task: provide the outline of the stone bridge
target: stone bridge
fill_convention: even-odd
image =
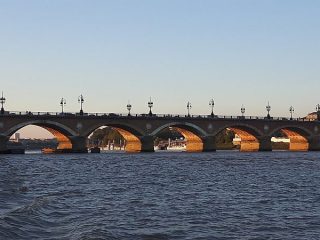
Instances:
[[[271,138],[275,133],[280,131],[286,135],[290,140],[290,150],[295,151],[320,150],[320,121],[312,121],[304,119],[271,118],[257,117],[231,117],[204,115],[197,116],[167,115],[154,115],[150,116],[146,114],[132,116],[113,114],[84,114],[84,115],[65,113],[31,113],[7,112],[0,115],[0,152],[4,153],[8,152],[7,145],[8,140],[15,132],[24,127],[30,125],[40,126],[53,134],[59,142],[58,149],[62,151],[79,153],[82,152],[87,152],[87,139],[89,135],[99,128],[105,126],[109,126],[116,130],[123,136],[126,141],[125,151],[130,152],[154,152],[154,141],[157,135],[163,130],[167,128],[173,128],[179,132],[185,137],[187,144],[186,150],[190,152],[216,151],[216,136],[225,129],[229,129],[236,133],[241,139],[240,151],[272,151]]]

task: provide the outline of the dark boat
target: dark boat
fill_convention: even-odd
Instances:
[[[101,151],[99,147],[94,147],[90,149],[90,152],[93,153],[100,153]]]

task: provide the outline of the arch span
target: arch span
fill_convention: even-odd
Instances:
[[[35,120],[33,121],[28,121],[20,123],[12,127],[5,132],[4,135],[9,136],[11,136],[20,129],[27,126],[31,125],[35,125],[40,127],[53,129],[57,131],[66,136],[76,136],[77,134],[77,133],[68,127],[64,125],[57,122],[51,121]]]
[[[176,131],[180,133],[186,140],[186,151],[189,152],[201,152],[205,150],[207,151],[206,142],[203,140],[206,135],[205,131],[204,131],[199,127],[193,124],[187,123],[177,123],[173,122],[173,123],[166,124],[154,130],[151,134],[151,135],[155,137],[156,136],[162,131],[168,128],[171,128]]]
[[[215,132],[215,136],[216,136],[221,132],[226,129],[228,129],[236,134],[241,139],[240,144],[240,151],[259,151],[260,149],[260,145],[259,138],[262,134],[259,130],[255,128],[248,125],[242,124],[238,124],[236,125],[227,125]]]
[[[186,122],[183,123],[179,122],[173,122],[161,126],[154,130],[151,134],[152,136],[156,136],[158,133],[167,128],[172,127],[176,127],[187,130],[194,133],[195,134],[199,136],[204,136],[208,134],[201,128],[194,124]]]
[[[286,136],[290,139],[289,148],[290,151],[308,151],[309,149],[309,142],[308,140],[309,138],[312,134],[307,130],[303,128],[294,126],[285,126],[277,128],[273,131],[272,131],[271,135],[273,135],[277,132],[280,131]]]
[[[106,124],[102,124],[96,125],[92,127],[86,131],[85,136],[87,137],[91,134],[96,130],[102,127],[109,127],[118,132],[125,140],[125,151],[128,152],[141,152],[143,149],[143,144],[141,140],[142,134],[140,131],[128,125],[122,124],[112,124],[108,123]]]
[[[25,127],[32,125],[40,127],[48,131],[57,139],[58,143],[57,149],[60,150],[69,152],[72,148],[73,145],[71,139],[69,138],[76,135],[76,134],[73,130],[62,124],[52,121],[40,121],[34,120],[36,121],[29,121],[18,124],[12,127],[5,132],[5,135],[9,137],[13,135],[16,132]]]

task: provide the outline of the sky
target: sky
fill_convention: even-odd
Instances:
[[[78,96],[82,93],[85,99],[84,112],[125,113],[128,100],[132,105],[132,113],[144,113],[148,111],[147,105],[150,95],[154,103],[153,113],[175,113],[186,114],[188,100],[192,105],[191,114],[210,114],[209,101],[212,97],[215,101],[214,113],[221,115],[240,115],[240,109],[243,104],[246,109],[246,115],[265,116],[268,100],[271,106],[271,116],[289,116],[289,108],[292,104],[295,110],[294,116],[301,117],[315,110],[315,106],[319,103],[320,71],[319,63],[320,49],[320,0],[176,0],[63,0],[0,0],[0,89],[7,99],[5,106],[6,110],[15,111],[61,111],[60,100],[63,96],[66,100],[65,111],[79,111]]]

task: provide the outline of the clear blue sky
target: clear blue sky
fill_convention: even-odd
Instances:
[[[50,0],[27,1],[0,0],[0,90],[4,91],[7,98],[6,108],[10,110],[53,111],[60,111],[59,101],[62,96],[67,99],[66,111],[78,111],[77,97],[82,93],[85,97],[84,111],[95,112],[126,112],[125,107],[129,99],[133,107],[133,112],[146,112],[148,97],[152,96],[155,113],[185,113],[187,100],[192,102],[192,114],[205,114],[209,112],[208,102],[212,98],[216,100],[215,113],[220,114],[239,114],[241,105],[245,104],[247,115],[266,115],[265,107],[269,99],[273,116],[288,116],[290,104],[295,107],[296,116],[303,116],[312,111],[319,102],[320,72],[319,62],[320,50],[320,1],[314,0],[166,0],[116,0],[112,1]]]

